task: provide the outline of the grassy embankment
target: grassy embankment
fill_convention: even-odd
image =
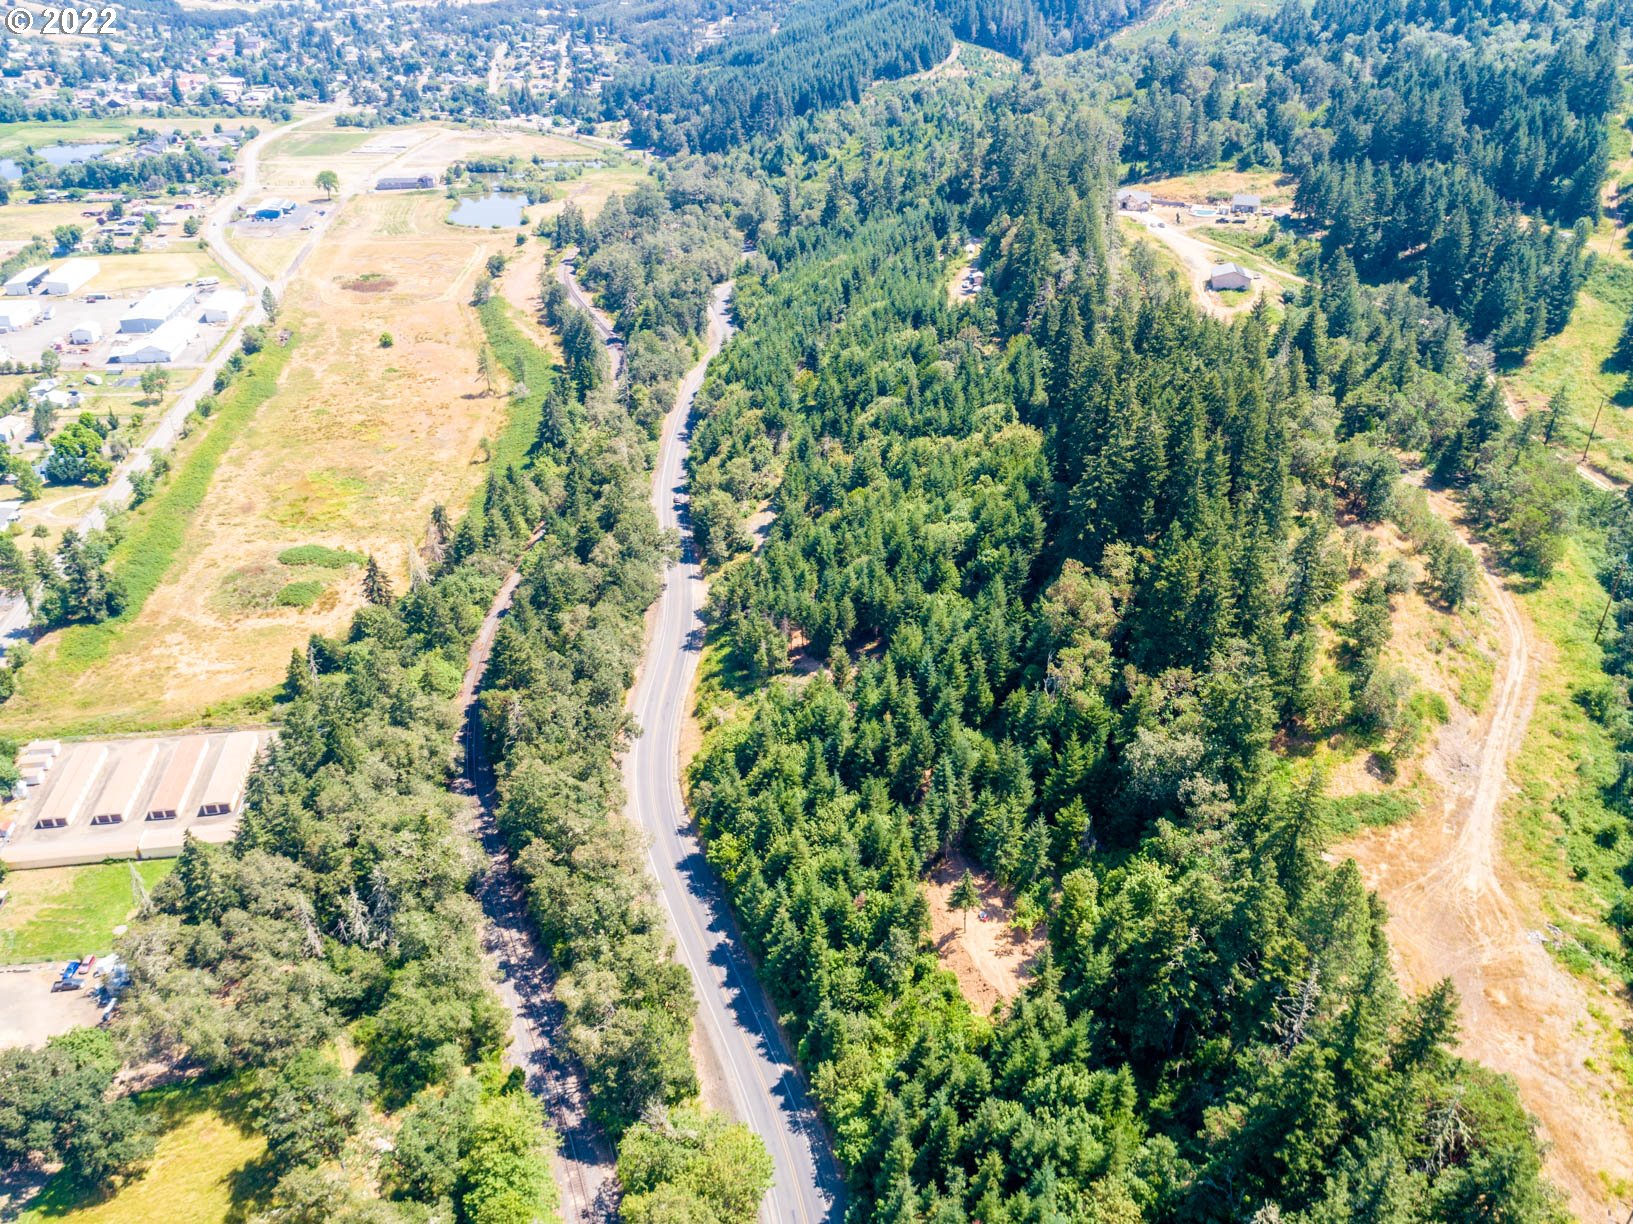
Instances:
[[[509,375],[511,388],[524,384],[528,395],[514,397],[503,428],[491,446],[491,464],[498,469],[521,463],[534,443],[541,419],[544,388],[554,375],[550,358],[525,336],[514,317],[514,308],[498,297],[492,297],[478,309],[477,314],[488,343],[498,364]],[[480,504],[482,491],[479,487],[473,494],[473,504]]]
[[[140,901],[131,873],[133,869],[148,889],[169,873],[174,860],[150,860],[14,872],[7,874],[2,885],[11,895],[0,911],[0,963],[19,964],[68,959],[90,951],[102,955],[109,951],[113,928],[129,920]]]
[[[230,387],[218,397],[216,411],[195,439],[185,443],[172,472],[156,493],[123,521],[123,536],[110,554],[109,566],[125,585],[128,604],[121,615],[99,624],[71,626],[55,634],[51,649],[43,651],[19,673],[18,706],[26,706],[29,695],[48,693],[105,659],[173,565],[189,525],[203,501],[219,463],[263,403],[273,394],[295,343],[285,346],[270,345],[254,357]],[[93,719],[87,727],[50,728],[57,732],[114,730]],[[19,732],[43,729],[17,726]]]

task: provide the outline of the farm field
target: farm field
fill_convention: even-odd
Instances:
[[[205,277],[214,277],[225,282],[233,280],[208,251],[199,249],[195,240],[187,239],[168,250],[94,257],[101,266],[97,276],[88,287],[98,292],[120,293],[163,286],[179,285]]]
[[[377,557],[400,589],[432,505],[463,503],[484,479],[483,442],[502,432],[509,402],[503,394],[487,395],[476,371],[482,332],[468,298],[489,253],[515,251],[513,234],[461,229],[443,223],[447,200],[432,194],[367,195],[350,200],[285,294],[280,322],[297,336],[276,385],[220,459],[198,504],[177,529],[178,539],[140,610],[124,622],[46,635],[0,717],[7,727],[54,731],[131,730],[178,726],[278,684],[292,650],[314,632],[337,632],[362,602],[361,567],[353,561],[317,566],[279,558],[294,546],[323,545]]]
[[[133,870],[148,889],[169,873],[173,860],[151,860],[12,872],[6,876],[3,886],[11,896],[0,910],[0,964],[18,964],[69,959],[90,951],[101,956],[110,950],[113,928],[128,920],[139,904],[131,874]]]
[[[334,170],[345,193],[371,189],[379,176],[440,176],[452,162],[476,155],[538,157],[553,160],[595,159],[603,156],[604,150],[561,136],[502,130],[461,128],[432,124],[367,131],[311,124],[277,140],[261,156],[261,185],[269,192],[283,191],[299,199],[323,199],[313,183],[321,170]]]
[[[75,202],[29,203],[22,199],[0,206],[0,241],[7,243],[7,251],[14,249],[32,237],[39,236],[49,239],[53,229],[59,225],[72,224],[87,225],[87,220],[82,214],[90,206]]]

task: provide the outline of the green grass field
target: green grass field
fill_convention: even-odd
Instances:
[[[1622,972],[1618,942],[1604,920],[1623,887],[1620,877],[1628,855],[1616,832],[1626,821],[1608,806],[1603,792],[1617,777],[1616,744],[1610,729],[1592,715],[1593,696],[1608,685],[1601,666],[1601,648],[1592,637],[1607,594],[1595,575],[1595,560],[1581,544],[1572,540],[1561,565],[1548,580],[1515,592],[1517,599],[1551,649],[1549,663],[1542,668],[1536,701],[1523,745],[1510,766],[1510,779],[1515,792],[1503,809],[1510,856],[1536,888],[1550,919],[1576,939],[1589,958],[1612,972]]]
[[[132,916],[138,901],[132,877],[133,868],[145,887],[152,887],[170,871],[173,860],[138,861],[12,872],[0,883],[11,895],[0,911],[0,963],[15,964],[69,959],[89,952],[104,955],[110,950],[112,930]]]
[[[264,153],[268,159],[333,157],[343,155],[364,144],[378,133],[365,129],[303,130],[281,138]]]
[[[144,1173],[108,1196],[58,1175],[49,1182],[31,1208],[20,1217],[19,1224],[40,1224],[65,1220],[77,1224],[223,1224],[244,1219],[265,1181],[258,1163],[266,1143],[231,1119],[237,1114],[229,1083],[192,1083],[152,1090],[136,1098],[144,1112],[156,1119],[161,1131],[151,1163]]]
[[[478,308],[478,316],[498,362],[509,374],[513,385],[524,382],[530,391],[525,400],[513,400],[504,429],[495,443],[491,461],[495,471],[523,461],[536,436],[542,415],[542,393],[554,376],[552,362],[546,354],[523,334],[514,321],[512,307],[497,296]],[[473,495],[473,505],[480,502],[482,492],[479,488]]]
[[[1633,264],[1614,256],[1601,258],[1582,290],[1566,330],[1540,344],[1525,364],[1507,379],[1511,395],[1528,411],[1541,411],[1562,387],[1571,405],[1554,434],[1556,442],[1580,456],[1600,402],[1605,402],[1588,456],[1598,466],[1617,479],[1633,480],[1633,386],[1626,371],[1605,368],[1633,305]]]
[[[60,143],[120,143],[139,128],[158,130],[210,131],[218,120],[207,117],[180,116],[166,119],[123,117],[91,118],[68,121],[34,121],[6,124],[0,127],[0,156],[13,156],[31,147],[37,149]],[[224,126],[234,126],[236,121],[222,120]]]

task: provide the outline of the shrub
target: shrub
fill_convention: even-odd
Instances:
[[[327,569],[341,569],[364,563],[364,558],[360,553],[314,544],[289,547],[278,554],[278,561],[287,566],[315,566]]]
[[[278,592],[276,603],[280,606],[306,608],[314,604],[325,588],[322,582],[314,580],[306,580],[289,583]]]

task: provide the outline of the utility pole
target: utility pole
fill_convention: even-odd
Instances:
[[[1627,564],[1627,558],[1625,553],[1619,561],[1607,603],[1599,620],[1593,640],[1598,644],[1610,610],[1618,594]],[[1632,1218],[1628,1224],[1633,1224]]]
[[[1580,462],[1586,462],[1591,444],[1594,439],[1602,410],[1609,397],[1603,395],[1596,411],[1587,441],[1584,446]]]

